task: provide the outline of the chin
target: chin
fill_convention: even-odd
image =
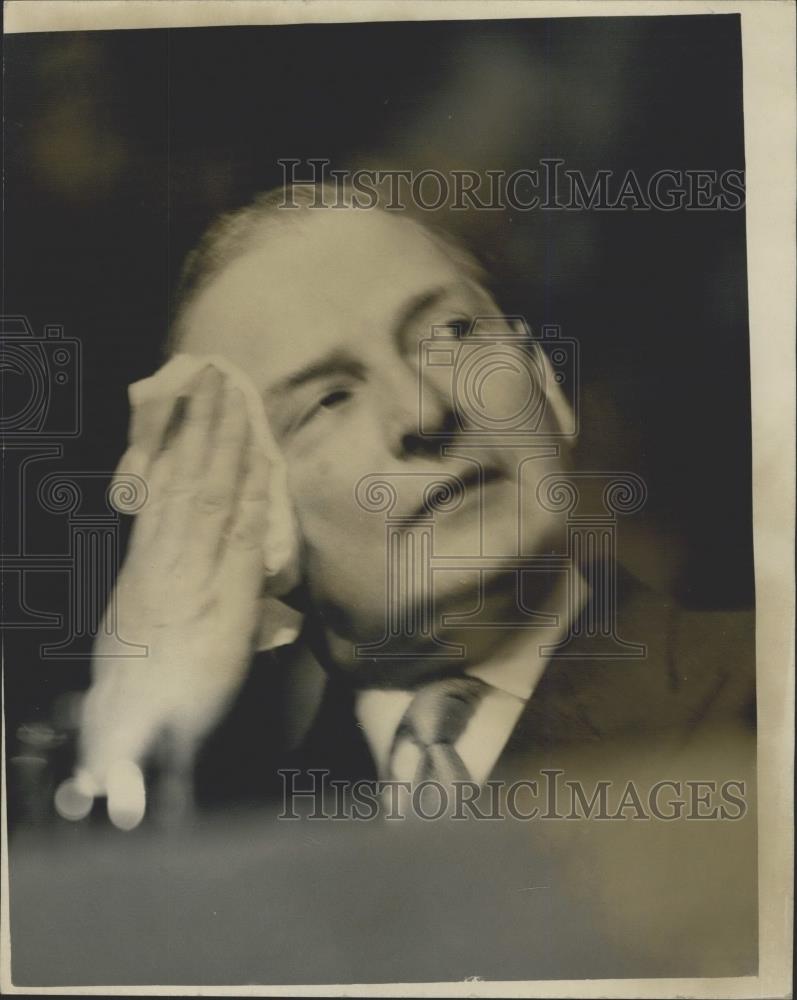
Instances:
[[[385,687],[410,687],[424,679],[459,673],[470,664],[482,660],[511,637],[512,629],[450,627],[441,625],[442,615],[465,614],[482,608],[488,617],[505,620],[516,611],[515,574],[495,574],[480,585],[477,574],[468,574],[469,579],[452,580],[451,585],[441,590],[435,589],[435,608],[433,637],[416,634],[394,637],[388,643],[384,608],[364,610],[354,616],[327,608],[320,618],[325,631],[325,648],[333,667],[353,678],[357,685]]]

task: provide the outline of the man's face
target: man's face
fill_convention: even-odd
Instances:
[[[355,498],[356,485],[366,476],[381,475],[397,490],[391,518],[423,513],[424,486],[445,472],[465,478],[465,498],[456,510],[435,515],[435,556],[462,557],[462,566],[434,573],[434,594],[438,610],[467,611],[478,599],[479,573],[466,567],[467,557],[481,554],[514,555],[536,551],[551,526],[540,514],[532,525],[518,525],[518,481],[525,478],[523,494],[533,497],[533,482],[556,467],[553,457],[536,458],[518,471],[521,450],[489,444],[474,449],[466,429],[458,428],[450,365],[422,370],[421,345],[435,326],[456,324],[466,331],[473,317],[500,315],[493,300],[425,230],[406,219],[375,211],[320,209],[270,227],[260,245],[233,261],[197,296],[187,312],[182,350],[198,353],[223,353],[247,372],[261,390],[273,431],[283,450],[304,548],[304,574],[314,605],[338,633],[357,641],[378,640],[385,630],[386,512],[367,511]],[[499,365],[480,385],[480,405],[499,416],[521,410],[529,384]],[[452,328],[451,345],[456,352],[462,346]],[[479,487],[478,466],[486,479]],[[499,335],[510,331],[492,324]]]

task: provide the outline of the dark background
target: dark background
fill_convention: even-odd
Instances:
[[[338,168],[515,170],[555,155],[583,172],[636,170],[643,179],[659,169],[744,169],[740,23],[736,15],[195,29],[14,35],[5,40],[5,249],[2,313],[26,315],[36,331],[53,322],[82,343],[82,434],[64,442],[63,458],[51,468],[110,472],[124,447],[127,418],[126,385],[159,367],[174,283],[183,257],[213,216],[282,181],[278,158],[328,156]],[[458,214],[451,222],[498,271],[507,290],[506,311],[523,312],[533,329],[554,322],[582,344],[583,464],[595,469],[627,469],[642,474],[650,490],[646,510],[623,527],[621,555],[639,578],[696,609],[752,606],[751,442],[744,212],[511,212]],[[86,661],[42,662],[38,647],[63,635],[57,629],[14,629],[6,643],[6,704],[10,749],[42,803],[68,762],[57,729],[69,726],[69,707],[59,695],[86,686]],[[27,551],[45,555],[66,551],[65,520],[44,512],[27,496]],[[41,572],[28,580],[26,599],[38,611],[66,612],[64,574]],[[5,516],[6,533],[17,531],[13,479]]]

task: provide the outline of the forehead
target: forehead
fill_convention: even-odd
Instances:
[[[463,266],[420,226],[408,219],[378,211],[350,209],[308,209],[293,218],[266,222],[261,236],[248,251],[231,261],[196,297],[185,314],[181,350],[191,353],[222,353],[247,370],[267,387],[321,353],[354,345],[366,338],[389,337],[392,321],[408,302],[428,290],[464,283]]]

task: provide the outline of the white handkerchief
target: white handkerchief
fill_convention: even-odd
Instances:
[[[261,397],[248,375],[223,356],[176,354],[154,375],[130,385],[128,390],[132,413],[131,418],[129,445],[117,468],[117,475],[132,473],[145,478],[152,457],[159,447],[176,401],[199,372],[208,365],[216,367],[241,391],[247,407],[252,432],[263,460],[268,466],[268,501],[267,524],[263,539],[264,591],[258,649],[268,649],[294,642],[300,630],[302,615],[278,599],[297,584],[300,576],[298,531],[287,485],[287,475],[284,460],[270,429]]]

